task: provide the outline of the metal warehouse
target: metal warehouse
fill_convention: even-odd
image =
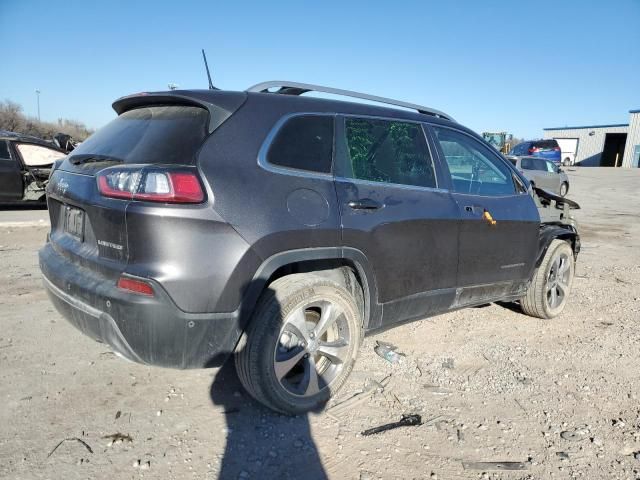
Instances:
[[[640,167],[640,109],[629,111],[630,119],[628,124],[600,125],[548,128],[544,128],[544,139],[557,139],[562,151],[562,160],[568,163],[584,166]]]

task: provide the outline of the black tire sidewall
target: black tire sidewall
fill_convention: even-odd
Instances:
[[[254,329],[253,336],[247,339],[247,348],[251,348],[256,356],[256,370],[249,373],[260,377],[255,379],[260,385],[260,390],[266,398],[268,404],[285,413],[296,414],[321,409],[333,394],[343,385],[353,368],[362,336],[362,329],[359,311],[356,301],[345,289],[333,281],[320,277],[314,277],[303,282],[296,288],[276,289],[276,294],[254,318],[252,322],[260,322],[259,328]],[[288,392],[277,379],[274,368],[274,353],[283,323],[287,316],[296,309],[315,300],[329,300],[340,305],[344,311],[351,337],[348,359],[341,371],[331,384],[312,397],[301,397]]]

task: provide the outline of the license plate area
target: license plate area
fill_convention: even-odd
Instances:
[[[84,239],[84,216],[85,212],[83,210],[69,206],[65,206],[64,219],[64,231],[82,242]]]

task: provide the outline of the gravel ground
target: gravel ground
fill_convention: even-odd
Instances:
[[[242,390],[230,364],[219,370],[179,371],[142,366],[119,359],[107,348],[81,335],[54,311],[42,289],[36,254],[48,228],[15,223],[0,226],[0,478],[225,478],[437,479],[640,478],[640,379],[638,375],[640,344],[640,170],[586,169],[570,169],[571,197],[584,207],[579,213],[583,242],[571,299],[563,315],[551,322],[527,317],[511,304],[492,304],[411,323],[365,339],[351,379],[325,412],[292,418],[276,415],[253,402]],[[367,428],[394,421],[411,412],[422,415],[423,424],[369,436],[359,434]],[[391,365],[372,352],[377,339],[395,343],[406,356],[401,364]]]

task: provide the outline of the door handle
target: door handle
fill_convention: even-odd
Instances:
[[[376,210],[384,207],[384,204],[378,202],[368,198],[358,200],[349,202],[348,205],[351,209],[358,210]]]
[[[494,226],[497,224],[497,221],[493,219],[493,218],[489,211],[485,210],[484,210],[483,214],[483,218],[489,225]]]
[[[490,212],[486,208],[475,205],[470,206],[465,206],[464,209],[466,212],[478,215],[491,226],[496,226],[497,222],[492,216]]]

